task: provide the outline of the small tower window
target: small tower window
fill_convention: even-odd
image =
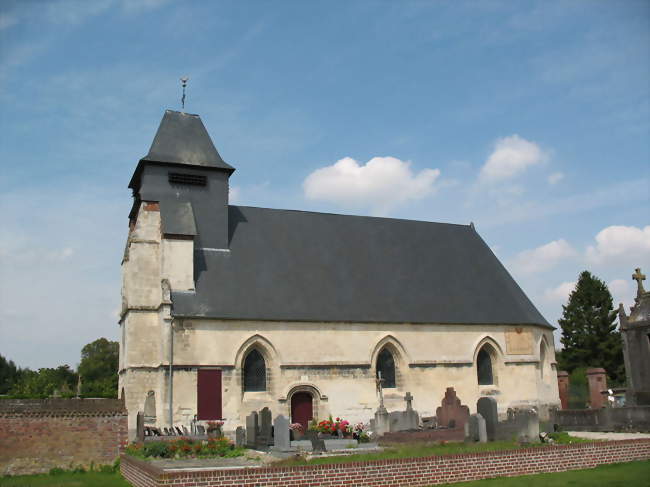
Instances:
[[[395,376],[396,378],[394,357],[388,349],[385,348],[378,354],[376,372],[378,378],[380,373],[383,380],[382,387],[385,388],[396,388]]]
[[[482,347],[477,356],[477,371],[478,381],[479,385],[490,385],[494,384],[493,370],[492,361],[490,354],[486,349],[486,347]]]
[[[264,359],[260,353],[254,349],[245,357],[243,373],[244,390],[245,392],[266,391],[266,365]]]

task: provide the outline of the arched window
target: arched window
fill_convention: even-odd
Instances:
[[[386,347],[378,354],[377,360],[376,373],[378,378],[380,373],[383,380],[382,385],[383,388],[396,388],[395,373],[395,362],[392,354]]]
[[[478,353],[477,358],[477,369],[478,385],[490,385],[494,384],[493,367],[491,354],[486,350],[487,346],[483,346]]]
[[[547,356],[546,345],[544,341],[542,341],[540,347],[540,361],[539,365],[540,373],[540,377],[543,381],[545,379],[545,375],[547,375],[546,366],[547,368]]]
[[[258,350],[254,349],[246,356],[244,363],[243,374],[244,392],[265,391],[266,389],[266,365],[264,359]]]

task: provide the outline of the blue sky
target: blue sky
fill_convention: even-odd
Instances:
[[[86,1],[4,1],[0,7],[0,209],[4,218],[0,234],[0,353],[23,366],[39,367],[78,363],[81,346],[101,336],[116,339],[120,288],[120,266],[131,199],[127,184],[139,158],[146,154],[165,108],[180,109],[180,76],[189,75],[186,111],[200,114],[223,158],[237,169],[231,180],[233,202],[245,205],[385,216],[467,224],[471,221],[543,314],[554,325],[579,272],[587,268],[609,284],[615,300],[631,305],[636,289],[630,277],[637,266],[650,270],[650,5],[647,1],[313,2],[199,2],[94,0]]]

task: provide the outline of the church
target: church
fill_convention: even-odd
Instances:
[[[236,168],[223,161],[198,115],[166,110],[147,155],[139,161],[128,186],[134,195],[122,265],[122,305],[120,317],[119,390],[129,412],[129,430],[134,433],[137,411],[144,411],[145,421],[159,426],[188,425],[193,421],[223,420],[226,433],[245,423],[245,416],[264,407],[302,424],[331,415],[353,422],[368,422],[377,408],[376,378],[381,374],[385,407],[390,411],[404,408],[404,394],[411,392],[414,406],[423,416],[433,416],[448,387],[454,387],[460,400],[476,413],[476,402],[484,396],[495,399],[500,416],[513,407],[536,407],[544,418],[549,408],[559,406],[552,326],[544,319],[471,224],[467,225],[229,205],[229,180]]]

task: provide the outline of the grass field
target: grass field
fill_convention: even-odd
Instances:
[[[112,473],[89,472],[85,473],[69,473],[68,472],[55,475],[47,475],[49,474],[8,477],[0,477],[0,486],[3,487],[111,487],[131,487],[131,484],[122,478],[118,472]]]
[[[321,464],[342,463],[399,458],[409,458],[466,453],[474,453],[490,451],[510,450],[528,447],[534,447],[545,446],[540,443],[525,445],[512,441],[500,441],[484,443],[458,443],[454,442],[444,444],[422,445],[405,444],[386,448],[383,452],[353,454],[344,456],[315,458],[308,460],[301,458],[293,458],[273,463],[275,467],[286,466],[311,465]],[[557,433],[553,435],[557,444],[582,443],[588,443],[594,441],[571,437],[566,433]]]
[[[605,465],[592,469],[571,471],[559,473],[533,475],[507,478],[503,477],[470,482],[447,484],[448,486],[461,487],[575,487],[650,487],[650,461],[640,461],[619,464]]]

